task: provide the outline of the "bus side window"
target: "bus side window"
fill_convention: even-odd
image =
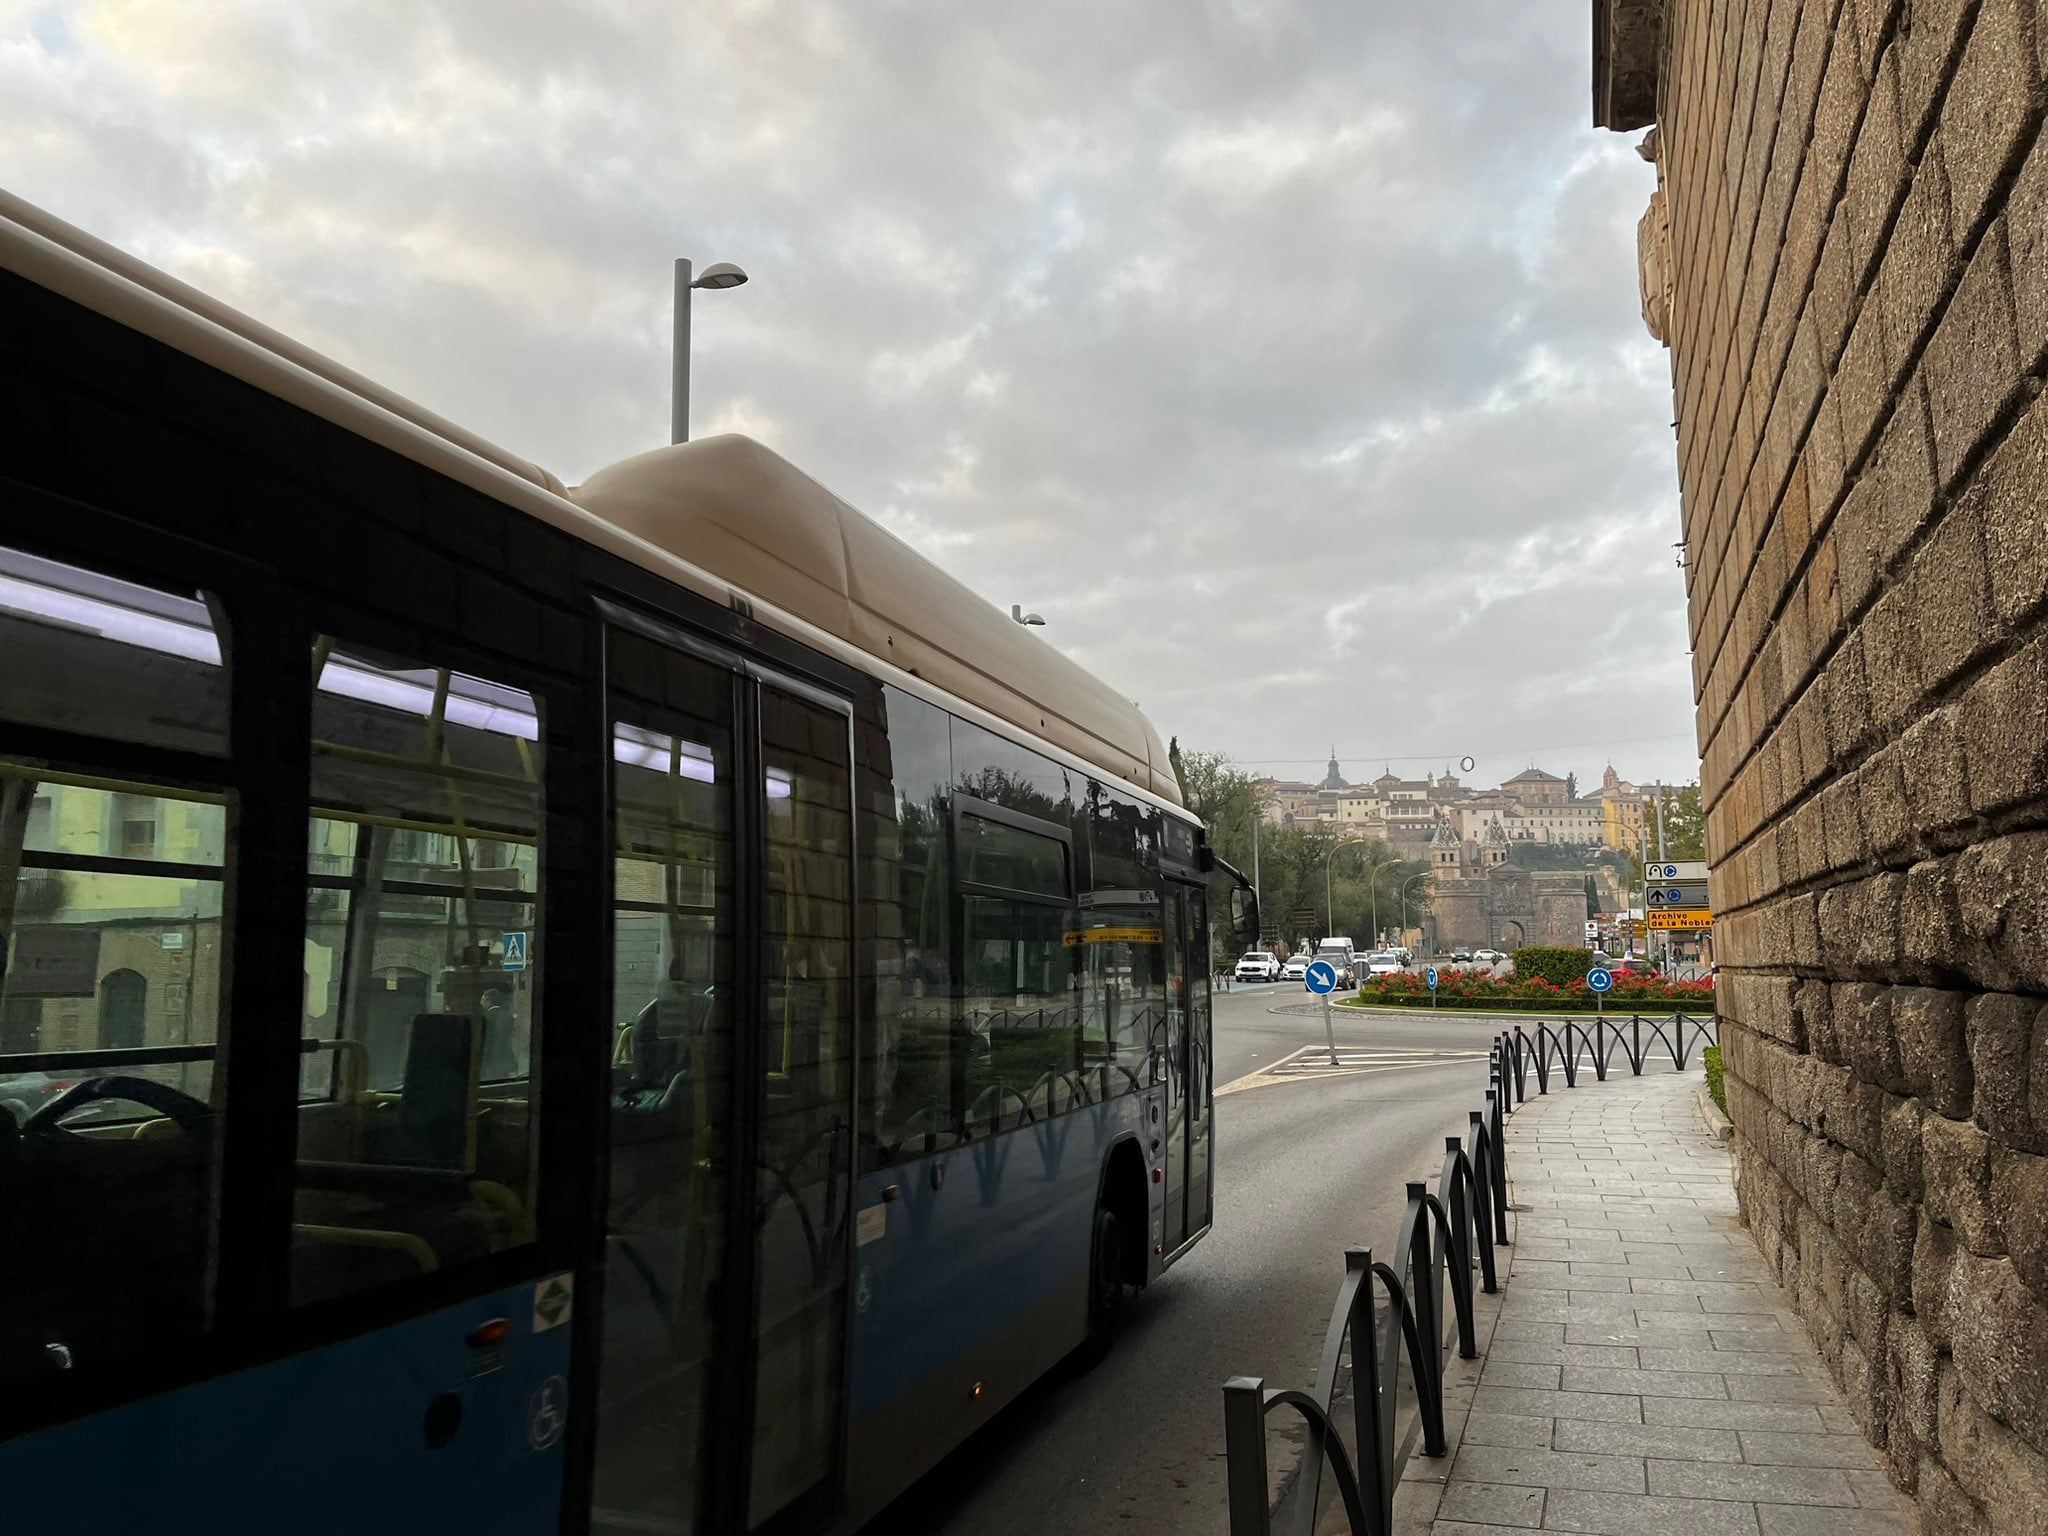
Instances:
[[[958,1144],[964,1110],[955,1066],[953,1032],[960,988],[953,967],[948,788],[952,775],[947,712],[893,688],[886,688],[887,734],[869,739],[861,767],[863,803],[868,806],[869,889],[876,894],[876,999],[864,1066],[870,1129],[862,1138],[864,1168],[870,1170]]]
[[[536,933],[541,803],[538,708],[529,694],[443,668],[416,665],[324,638],[316,645],[305,952],[307,1062],[301,1078],[292,1298],[304,1304],[443,1269],[531,1240],[535,1136],[530,1085],[538,1012]]]
[[[0,548],[0,722],[67,732],[61,754],[0,759],[0,1298],[0,1381],[16,1385],[29,1405],[62,1374],[103,1379],[155,1350],[174,1349],[205,1328],[219,1122],[214,1056],[225,976],[222,918],[230,863],[227,765],[213,783],[202,759],[227,750],[227,686],[213,618],[203,598],[148,589],[86,570]],[[135,747],[180,753],[156,783]]]

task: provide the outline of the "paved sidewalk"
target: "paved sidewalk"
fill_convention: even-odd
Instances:
[[[1727,1149],[1706,1130],[1695,1102],[1699,1072],[1590,1081],[1534,1099],[1513,1115],[1506,1134],[1517,1230],[1510,1275],[1481,1363],[1452,1361],[1450,1422],[1452,1457],[1411,1457],[1396,1509],[1398,1528],[1444,1536],[1485,1536],[1531,1528],[1622,1536],[1903,1536],[1918,1529],[1912,1502],[1894,1491],[1737,1218]]]

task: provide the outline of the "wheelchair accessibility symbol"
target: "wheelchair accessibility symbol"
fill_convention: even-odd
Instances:
[[[548,1449],[560,1439],[566,1425],[566,1382],[562,1376],[556,1375],[548,1378],[537,1388],[530,1399],[528,1425],[529,1443],[536,1452]]]

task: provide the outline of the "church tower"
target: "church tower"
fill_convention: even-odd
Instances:
[[[1429,845],[1433,883],[1461,878],[1460,842],[1447,819],[1439,818],[1429,840]]]
[[[1484,837],[1482,852],[1482,868],[1489,870],[1507,863],[1510,851],[1505,831],[1498,817],[1489,820]]]

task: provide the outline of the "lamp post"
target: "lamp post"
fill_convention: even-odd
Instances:
[[[691,296],[694,289],[721,290],[740,286],[748,281],[748,274],[734,263],[714,262],[693,278],[693,263],[688,259],[678,258],[674,266],[674,332],[672,348],[672,444],[687,441],[689,434],[689,387],[691,324]]]
[[[1425,870],[1409,876],[1402,882],[1397,897],[1400,907],[1401,917],[1405,921],[1406,892],[1409,886],[1419,880],[1427,880],[1433,871]]]
[[[1334,931],[1334,923],[1331,872],[1336,856],[1348,847],[1365,848],[1366,840],[1362,839],[1357,842],[1341,844],[1333,850],[1325,862],[1326,892],[1326,937]],[[1369,881],[1374,927],[1372,946],[1376,948],[1378,941],[1377,906],[1377,882]]]
[[[1259,907],[1261,930],[1264,926],[1264,910],[1260,869],[1260,834],[1264,808],[1264,802],[1255,800],[1252,821],[1254,898]],[[1256,938],[1263,940],[1262,932]]]

